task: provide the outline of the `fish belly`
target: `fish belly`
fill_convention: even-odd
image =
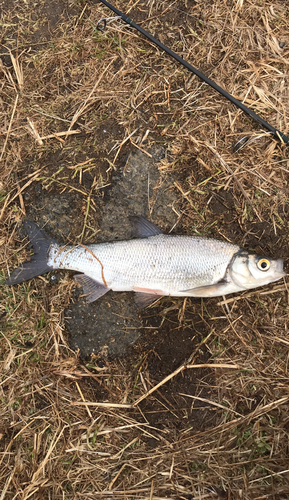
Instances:
[[[237,245],[196,236],[182,236],[158,235],[147,238],[85,246],[72,247],[60,247],[56,245],[52,245],[49,256],[49,262],[54,268],[71,269],[85,274],[115,291],[156,291],[160,294],[176,296],[195,295],[187,292],[193,288],[211,285],[221,280],[224,276],[233,256],[240,249]]]

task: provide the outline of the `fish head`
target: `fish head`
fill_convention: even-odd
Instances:
[[[249,253],[245,251],[241,251],[236,254],[230,265],[230,269],[229,271],[231,278],[235,284],[245,289],[249,289],[265,285],[277,281],[286,275],[283,269],[283,259],[274,259]]]

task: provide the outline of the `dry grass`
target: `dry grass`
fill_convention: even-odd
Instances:
[[[100,367],[95,357],[85,363],[70,349],[64,327],[63,309],[69,304],[68,279],[63,279],[55,292],[48,289],[46,277],[14,288],[2,286],[0,292],[1,350],[0,499],[146,499],[289,499],[288,442],[289,425],[288,408],[288,297],[286,283],[212,304],[201,300],[200,317],[210,330],[208,337],[197,343],[177,370],[159,383],[150,379],[146,362],[147,352],[136,369],[119,360]],[[157,166],[164,177],[172,173],[179,202],[176,211],[185,231],[219,235],[250,248],[286,258],[288,253],[288,148],[260,131],[255,123],[121,22],[112,22],[102,34],[94,29],[98,19],[114,15],[97,3],[64,6],[62,2],[35,4],[29,0],[22,7],[16,2],[1,11],[2,41],[0,65],[0,162],[0,231],[1,285],[10,270],[23,260],[25,243],[20,241],[17,230],[27,211],[25,193],[40,182],[45,190],[75,191],[80,198],[79,216],[81,232],[73,235],[85,243],[97,237],[95,196],[101,196],[102,187],[110,183],[112,173],[120,167],[120,152],[139,148],[149,154],[151,144],[164,144],[170,153]],[[253,1],[200,2],[178,1],[172,4],[151,0],[116,4],[140,24],[285,134],[288,129],[289,10],[287,2]],[[202,431],[190,426],[150,425],[141,402],[158,396],[170,380],[197,369],[200,351],[205,350],[215,383],[211,385],[205,377],[195,394],[182,394],[185,407],[190,401],[190,415],[194,415],[196,400],[216,413],[215,424]],[[176,300],[181,328],[189,324],[189,314],[197,305]],[[231,146],[246,134],[256,139],[235,155]],[[108,141],[97,140],[100,128],[111,127]],[[82,178],[87,171],[94,180],[87,189]],[[211,398],[202,398],[201,388],[210,386]],[[60,150],[64,159],[61,165],[52,162]],[[71,158],[71,151],[83,153],[83,159]],[[174,409],[163,409],[166,420]]]

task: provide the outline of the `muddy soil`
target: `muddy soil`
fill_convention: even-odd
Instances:
[[[176,193],[171,189],[172,179],[161,179],[157,164],[165,153],[163,147],[156,147],[150,151],[149,156],[138,150],[132,152],[123,158],[122,167],[112,175],[112,181],[106,190],[103,198],[95,196],[95,203],[99,228],[96,241],[101,242],[105,241],[129,239],[131,235],[131,226],[129,220],[129,216],[137,214],[142,215],[161,225],[162,229],[169,230],[176,223],[176,216],[170,208],[172,204],[177,202]],[[81,358],[86,358],[92,354],[101,353],[110,359],[116,356],[126,356],[128,348],[139,338],[142,327],[142,321],[132,293],[116,293],[110,292],[92,304],[88,304],[82,296],[81,290],[76,287],[70,306],[65,311],[65,324],[70,336],[71,347],[79,351]],[[43,190],[39,182],[34,191],[26,192],[24,196],[28,205],[27,214],[28,218],[35,221],[57,240],[61,242],[73,241],[74,230],[79,218],[79,208],[82,203],[80,194],[75,191],[70,192],[66,191],[59,196],[59,192]],[[55,275],[54,282],[58,280],[59,273]]]
[[[174,213],[166,207],[176,201],[176,194],[169,189],[169,180],[161,181],[157,163],[164,154],[164,149],[156,148],[150,152],[151,158],[140,151],[130,153],[121,170],[112,176],[112,184],[106,192],[103,200],[96,199],[100,212],[99,226],[101,231],[98,237],[98,241],[105,241],[129,239],[131,235],[131,227],[128,216],[136,214],[152,218],[155,221],[161,221],[164,228],[172,227],[175,221]],[[142,326],[140,315],[134,302],[133,293],[116,293],[110,292],[92,304],[87,304],[84,299],[76,300],[80,293],[76,292],[73,303],[65,312],[67,330],[70,335],[72,349],[79,349],[81,356],[85,357],[93,353],[106,352],[109,357],[126,355],[128,347],[132,345],[139,337]]]

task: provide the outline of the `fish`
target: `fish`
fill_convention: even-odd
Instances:
[[[90,303],[98,299],[110,290],[119,291],[136,291],[136,303],[139,308],[145,307],[161,296],[184,297],[215,297],[256,288],[279,280],[286,275],[283,269],[283,260],[267,257],[249,252],[235,244],[228,242],[196,235],[166,235],[154,224],[143,217],[137,215],[130,218],[132,225],[132,239],[128,240],[92,244],[87,246],[81,244],[71,245],[62,245],[52,238],[33,221],[25,220],[24,226],[33,248],[34,254],[13,271],[6,281],[5,285],[15,285],[57,269],[72,270],[82,274],[73,275],[76,282],[81,285],[87,302]]]

